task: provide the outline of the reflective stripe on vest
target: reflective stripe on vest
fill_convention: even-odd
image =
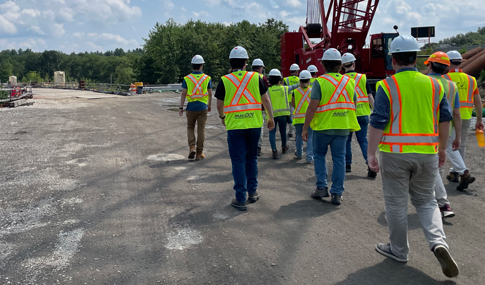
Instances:
[[[460,107],[467,108],[474,108],[473,92],[474,82],[473,78],[470,76],[466,74],[460,69],[453,69],[455,70],[450,73],[462,73],[466,75],[467,77],[468,84],[467,95],[466,101],[461,101],[460,99]],[[446,74],[447,75],[443,75],[443,77],[451,81],[453,81],[450,75]]]
[[[357,102],[369,102],[369,100],[368,98],[360,87],[359,84],[362,78],[363,78],[362,74],[356,74],[356,78],[354,79],[356,83],[355,84],[355,90],[358,96],[357,97]]]
[[[433,105],[433,112],[434,134],[402,134],[401,94],[396,80],[394,76],[390,77],[383,81],[389,91],[389,95],[391,107],[390,125],[389,133],[384,133],[380,144],[386,144],[390,145],[391,152],[399,153],[403,151],[403,145],[429,145],[437,147],[439,143],[438,126],[438,113],[440,102],[440,97],[441,87],[438,81],[430,77],[433,85],[433,94],[434,98]]]
[[[241,81],[233,74],[229,74],[223,77],[228,79],[237,89],[236,93],[232,100],[230,105],[223,108],[225,113],[246,111],[255,110],[261,110],[261,104],[257,102],[247,88],[251,78],[256,74],[251,72],[247,72]],[[243,96],[250,102],[247,104],[239,104],[239,102]]]
[[[311,88],[308,88],[306,92],[301,89],[302,88],[299,88],[295,90],[302,95],[302,99],[299,102],[296,109],[295,108],[295,113],[294,118],[305,118],[305,113],[301,113],[301,109],[303,106],[304,102],[310,103]]]
[[[186,95],[192,99],[204,98],[202,97],[207,96],[209,95],[207,94],[203,94],[202,88],[202,84],[203,84],[205,80],[209,78],[209,76],[205,74],[197,81],[197,79],[191,74],[185,76],[190,79],[195,86],[194,87],[192,91],[190,93],[192,94],[188,95]]]
[[[327,104],[319,106],[318,107],[316,112],[323,112],[336,109],[351,109],[355,110],[355,104],[351,101],[348,93],[345,89],[348,83],[351,78],[345,75],[340,82],[340,83],[332,77],[328,75],[324,75],[319,78],[327,79],[326,80],[333,84],[336,88],[330,100]],[[345,99],[345,102],[337,102],[341,95],[343,95]]]

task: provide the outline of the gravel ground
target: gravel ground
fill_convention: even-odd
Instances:
[[[206,159],[199,162],[187,161],[185,119],[177,116],[179,94],[169,92],[131,97],[113,96],[77,91],[34,89],[34,105],[9,109],[0,109],[0,117],[3,125],[0,141],[0,284],[481,284],[485,278],[485,224],[484,173],[482,167],[485,149],[478,149],[472,129],[468,138],[467,163],[477,179],[466,192],[455,191],[456,185],[445,182],[453,208],[457,216],[446,221],[445,228],[451,250],[461,269],[460,277],[452,280],[446,279],[426,243],[414,207],[409,207],[409,223],[410,261],[404,265],[385,258],[373,251],[375,243],[388,241],[380,177],[376,180],[366,179],[366,167],[354,140],[354,161],[352,173],[347,174],[343,204],[339,207],[309,198],[315,182],[312,166],[293,159],[294,141],[290,141],[290,152],[276,160],[272,160],[266,131],[263,154],[259,161],[260,201],[249,206],[248,212],[239,212],[228,205],[234,194],[225,132],[215,111],[210,113],[206,135]]]

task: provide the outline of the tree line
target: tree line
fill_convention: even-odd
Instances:
[[[128,84],[135,81],[146,82],[153,84],[163,84],[181,82],[184,76],[191,72],[191,58],[196,54],[203,55],[205,62],[204,71],[217,81],[230,69],[228,57],[231,49],[237,45],[242,45],[247,49],[251,60],[255,58],[262,58],[268,70],[272,68],[280,68],[280,38],[282,34],[288,31],[288,26],[281,21],[269,18],[265,23],[257,24],[252,24],[247,21],[226,25],[222,23],[209,23],[190,20],[184,24],[178,23],[171,19],[162,24],[158,23],[150,30],[143,47],[126,51],[120,48],[105,52],[86,52],[66,54],[62,52],[52,50],[41,52],[34,52],[30,49],[24,50],[4,50],[0,52],[0,82],[7,82],[9,76],[14,75],[22,82],[36,81],[41,82],[53,81],[54,71],[66,71],[66,81],[75,81],[84,80],[88,82],[95,82]]]

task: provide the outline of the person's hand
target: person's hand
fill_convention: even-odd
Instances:
[[[373,171],[377,173],[379,173],[380,169],[378,160],[376,156],[374,155],[368,155],[368,167]]]
[[[461,144],[461,139],[457,137],[456,137],[453,142],[452,145],[452,149],[453,151],[457,151],[459,148]]]
[[[485,128],[483,122],[477,120],[477,122],[475,128],[479,130],[483,130],[481,131],[485,130]]]
[[[179,115],[182,116],[183,116],[183,114],[184,110],[182,109],[179,110]]]
[[[223,125],[226,126],[225,122],[225,118],[221,119]]]
[[[308,131],[307,129],[303,129],[302,132],[301,136],[303,140],[304,141],[308,141]]]
[[[270,131],[274,129],[275,128],[275,124],[273,118],[268,118],[267,121],[267,125],[268,131]]]
[[[446,160],[446,151],[444,150],[439,150],[438,153],[439,161],[439,165],[437,166],[441,167],[445,164]]]
[[[211,112],[211,106],[208,106],[208,112]]]

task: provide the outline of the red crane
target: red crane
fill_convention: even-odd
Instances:
[[[286,33],[281,37],[281,60],[283,75],[288,77],[290,64],[298,63],[302,71],[312,64],[317,66],[321,75],[324,71],[319,61],[323,54],[324,50],[330,48],[336,48],[342,53],[349,52],[354,54],[357,60],[356,65],[356,71],[367,74],[368,78],[380,79],[394,73],[388,52],[391,42],[399,33],[383,33],[371,35],[370,45],[366,48],[366,38],[380,0],[331,0],[326,11],[324,0],[308,0],[306,26],[300,26],[299,31]],[[311,42],[312,38],[318,38],[322,40],[317,43]],[[327,25],[330,20],[332,24],[330,29]]]

